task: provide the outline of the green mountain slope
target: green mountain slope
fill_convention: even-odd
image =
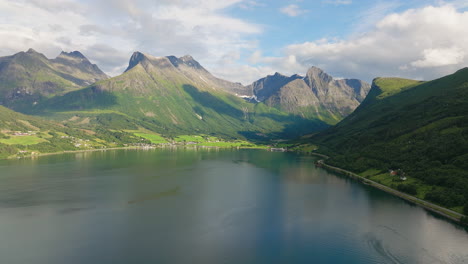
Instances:
[[[429,82],[422,82],[393,78],[379,78],[375,80],[367,98],[351,115],[335,126],[310,138],[310,142],[319,145],[319,152],[331,155],[330,163],[357,172],[386,184],[417,195],[420,197],[460,211],[462,206],[468,202],[468,67],[451,75]],[[402,183],[388,175],[388,169],[399,169],[405,173],[408,180]]]
[[[28,111],[38,114],[80,125],[84,127],[95,127],[100,126],[112,129],[137,129],[142,128],[157,132],[169,137],[186,134],[213,134],[229,138],[245,137],[251,139],[268,139],[274,137],[290,137],[325,128],[326,124],[317,120],[310,120],[290,114],[285,113],[275,108],[269,107],[261,103],[256,104],[250,103],[226,91],[224,82],[214,77],[189,56],[185,56],[181,58],[169,57],[155,57],[137,52],[130,59],[129,66],[125,73],[116,77],[98,82],[89,87],[58,96],[38,104]]]
[[[109,78],[96,65],[92,64],[80,53],[76,51],[70,53],[62,52],[56,59],[48,59],[42,54],[31,49],[26,52],[22,52],[9,56],[0,58],[0,104],[11,108],[20,109],[26,109],[40,101],[44,98],[48,98],[58,94],[62,94],[69,91],[78,89],[100,80]]]

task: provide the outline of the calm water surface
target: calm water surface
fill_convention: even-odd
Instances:
[[[224,151],[179,149],[180,150],[116,151],[72,154],[43,157],[31,160],[0,161],[0,263],[10,264],[139,263],[230,263],[234,264],[265,263],[468,263],[468,234],[464,229],[390,195],[313,167],[314,158],[285,153],[272,153],[258,150]]]

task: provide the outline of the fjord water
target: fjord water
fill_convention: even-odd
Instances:
[[[68,154],[0,162],[0,263],[114,263],[372,263],[468,263],[468,234],[463,228],[387,194],[343,177],[315,168],[313,162],[315,158],[287,153],[275,153],[259,150],[228,150],[165,149],[161,150],[124,150]]]

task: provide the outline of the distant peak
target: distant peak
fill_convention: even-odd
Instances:
[[[186,55],[180,58],[180,59],[184,61],[192,61],[195,59],[190,55]]]
[[[82,53],[78,51],[68,52],[62,51],[59,56],[64,56],[77,58],[86,59],[86,58]]]
[[[286,76],[278,72],[276,72],[272,75],[268,75],[271,77],[286,77]]]
[[[188,55],[178,58],[172,55],[163,57],[156,57],[149,55],[137,51],[133,53],[130,59],[129,65],[126,71],[127,71],[144,61],[148,61],[155,67],[167,67],[169,64],[177,68],[183,65],[200,70],[207,71],[195,60],[194,60],[192,56]]]
[[[319,77],[318,78],[330,81],[334,78],[328,74],[322,70],[322,69],[315,66],[312,66],[307,72],[307,77],[308,75],[310,79],[311,77],[315,78]]]
[[[29,49],[28,49],[26,53],[38,53],[38,52],[31,48]]]
[[[166,57],[172,64],[173,65],[176,67],[178,67],[180,63],[179,57],[178,59],[176,56],[171,55]]]
[[[25,52],[20,52],[14,55],[22,55],[26,54],[27,56],[31,56],[37,58],[47,59],[44,55],[31,48],[29,49]]]
[[[323,85],[330,82],[334,80],[332,76],[326,73],[321,69],[317,67],[313,66],[307,71],[306,79],[305,77],[305,82],[311,87],[315,86],[318,84],[316,83]]]
[[[308,73],[318,73],[316,74],[324,73],[324,71],[322,69],[315,66],[311,66],[313,67],[309,68]]]
[[[136,51],[132,54],[132,57],[131,58],[143,56],[144,57],[145,56],[142,52]]]
[[[189,55],[185,55],[185,56],[178,58],[174,56],[167,56],[167,57],[174,66],[177,67],[182,64],[193,68],[198,69],[204,70],[204,69],[193,57]]]

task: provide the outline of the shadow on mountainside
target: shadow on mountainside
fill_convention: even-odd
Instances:
[[[260,142],[265,142],[274,139],[292,139],[303,135],[322,131],[330,126],[326,123],[317,119],[307,119],[300,116],[291,114],[287,115],[284,115],[272,113],[249,113],[250,117],[244,127],[244,130],[236,132],[251,141]],[[207,92],[200,91],[195,87],[191,85],[183,85],[183,89],[198,103],[206,108],[210,108],[219,114],[229,116],[246,122],[244,112],[230,105],[221,99]],[[193,109],[197,112],[202,112],[199,106]],[[266,133],[260,131],[271,130]]]
[[[330,127],[330,125],[320,120],[316,119],[313,120],[305,119],[299,116],[294,115],[284,116],[273,114],[261,114],[260,116],[267,118],[272,119],[278,122],[282,122],[284,125],[283,129],[279,131],[273,131],[269,133],[264,133],[253,131],[243,131],[237,132],[243,136],[250,141],[258,143],[267,143],[272,140],[279,139],[289,140],[298,138],[304,135],[316,133],[320,132]]]
[[[223,115],[227,115],[236,118],[241,119],[244,115],[242,111],[232,106],[220,99],[214,96],[208,92],[201,92],[195,87],[191,85],[183,85],[183,88],[193,99],[204,107],[212,109],[218,113]]]
[[[117,104],[117,97],[112,93],[108,91],[102,90],[94,86],[89,87],[67,93],[61,96],[56,96],[45,100],[41,102],[35,107],[31,108],[31,112],[27,114],[40,115],[45,114],[49,111],[70,111],[77,110],[100,109],[104,109],[113,106]]]

